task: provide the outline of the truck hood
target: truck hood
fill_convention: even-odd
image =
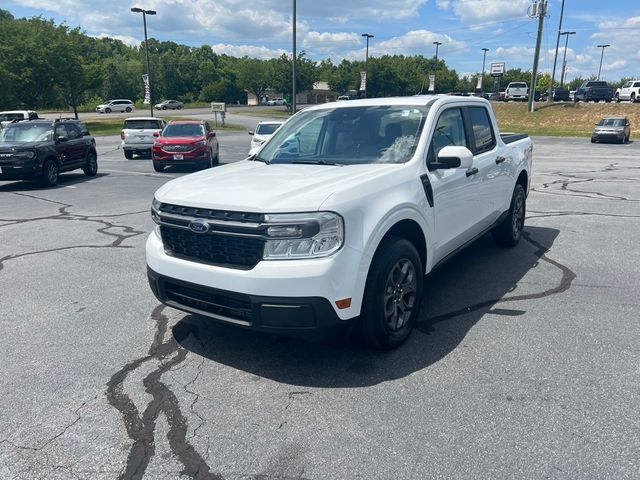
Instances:
[[[287,164],[265,164],[261,162],[247,160],[206,170],[170,181],[156,192],[156,197],[160,202],[185,206],[222,210],[262,213],[272,213],[314,211],[318,210],[326,199],[339,190],[357,188],[362,184],[384,175],[388,175],[402,167],[402,164],[375,164],[342,166]]]

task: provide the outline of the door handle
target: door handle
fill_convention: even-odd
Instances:
[[[496,164],[498,165],[506,161],[506,158],[504,157],[498,156],[495,161]]]
[[[479,172],[478,168],[475,168],[475,167],[466,171],[466,176],[469,177],[478,173]]]

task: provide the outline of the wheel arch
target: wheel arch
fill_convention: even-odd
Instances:
[[[521,185],[526,193],[528,193],[529,189],[528,187],[529,183],[529,176],[526,170],[522,170],[519,175],[517,180],[516,183],[517,184]]]
[[[423,230],[417,222],[411,219],[405,219],[397,222],[389,228],[378,243],[375,250],[374,257],[379,251],[384,243],[390,238],[394,237],[403,238],[411,242],[416,248],[422,264],[423,270],[426,268],[427,256],[427,248],[426,239]]]

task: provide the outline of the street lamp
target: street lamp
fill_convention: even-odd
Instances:
[[[437,64],[438,56],[438,49],[441,44],[442,46],[442,42],[434,41],[433,44],[436,45],[435,58]]]
[[[484,90],[484,80],[485,68],[486,54],[489,49],[487,48],[482,48],[483,54],[483,60],[482,73],[481,90],[481,94]]]
[[[597,79],[600,80],[600,77],[602,64],[604,52],[604,49],[611,46],[608,44],[603,44],[601,45],[597,45],[598,48],[602,48],[599,70]]]
[[[131,12],[136,13],[142,13],[143,17],[144,32],[145,42],[145,47],[147,68],[148,82],[149,93],[150,109],[151,116],[153,117],[153,103],[151,85],[152,85],[148,46],[147,30],[146,21],[146,15],[156,15],[156,11],[152,10],[146,10],[136,7],[131,8]]]
[[[564,84],[565,75],[566,69],[566,54],[568,46],[568,40],[570,35],[576,34],[576,32],[572,31],[564,31],[566,32],[561,32],[560,35],[564,35],[566,36],[564,53],[563,58],[563,63],[561,77],[560,84],[561,88]]]
[[[365,83],[364,96],[366,99],[367,95],[368,72],[368,60],[369,40],[370,38],[374,38],[374,35],[366,33],[363,33],[361,36],[366,38],[366,46],[365,67]]]
[[[296,95],[296,65],[297,61],[296,54],[296,22],[297,24],[296,15],[296,0],[293,0],[292,5],[292,90],[291,109],[291,113],[295,115],[297,108]]]

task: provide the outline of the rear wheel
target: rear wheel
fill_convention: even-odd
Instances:
[[[630,97],[630,101],[631,103],[635,103],[636,99],[636,97],[635,93],[632,93]]]
[[[41,183],[46,186],[51,187],[56,186],[58,182],[59,176],[59,168],[57,163],[52,159],[46,159],[43,165],[43,170],[42,174]]]
[[[523,186],[518,183],[514,190],[509,211],[505,218],[492,232],[494,240],[499,246],[510,247],[517,245],[522,235],[525,220],[526,210],[526,195]]]
[[[362,313],[358,326],[359,336],[369,346],[380,349],[391,349],[400,346],[408,337],[412,330],[419,312],[423,285],[423,267],[419,256],[414,245],[406,239],[391,236],[381,245],[372,262],[367,280],[363,302]]]
[[[96,175],[98,170],[97,156],[95,151],[90,151],[87,155],[85,165],[82,169],[87,177],[92,177]]]
[[[125,111],[128,113],[130,113],[132,111],[131,107],[126,107]]]

